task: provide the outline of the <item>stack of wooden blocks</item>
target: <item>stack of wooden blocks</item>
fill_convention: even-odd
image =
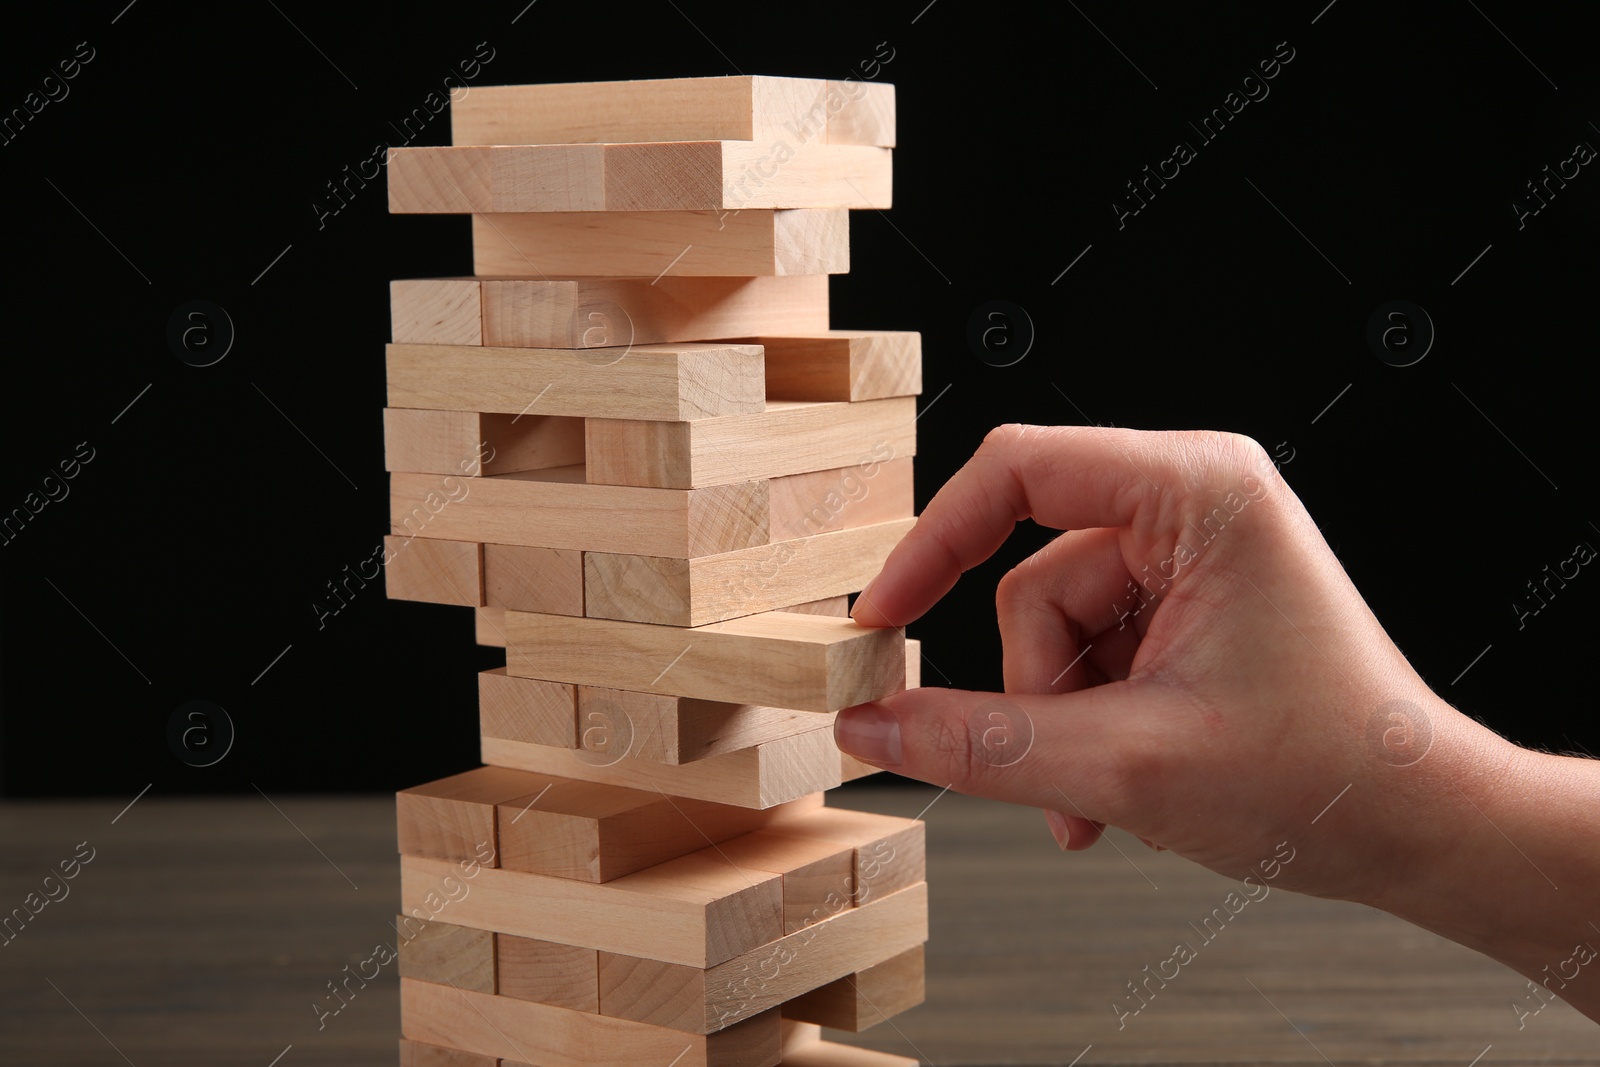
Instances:
[[[848,209],[889,207],[894,96],[890,85],[783,78],[731,78],[474,88],[452,104],[453,146],[390,150],[388,169],[392,212],[471,214],[475,276],[393,282],[385,438],[393,514],[385,556],[389,597],[475,608],[479,643],[506,647],[506,665],[479,676],[482,767],[400,792],[402,1063],[411,1067],[711,1066],[900,1067],[916,1061],[822,1040],[822,1026],[857,1031],[922,1001],[927,902],[921,822],[823,806],[823,791],[873,770],[841,754],[832,741],[832,712],[917,684],[915,646],[899,630],[856,627],[846,607],[913,523],[911,461],[921,369],[916,333],[829,330],[828,275],[848,270]]]

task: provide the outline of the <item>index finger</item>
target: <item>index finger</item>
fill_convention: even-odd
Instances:
[[[1003,544],[1017,522],[1027,518],[1060,530],[1153,525],[1163,514],[1175,514],[1164,504],[1197,484],[1206,472],[1241,457],[1240,445],[1252,446],[1249,439],[1221,433],[1144,431],[1107,427],[1009,425],[991,430],[975,454],[933,497],[912,529],[890,553],[881,572],[859,596],[851,616],[865,626],[902,626],[920,617],[953,587],[961,574],[986,560]]]

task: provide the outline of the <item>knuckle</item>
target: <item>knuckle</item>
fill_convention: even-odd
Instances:
[[[951,713],[939,716],[933,721],[928,739],[929,755],[949,781],[956,783],[958,787],[975,781],[983,762],[974,758],[970,733],[964,718],[952,708]]]
[[[980,447],[980,451],[988,451],[1005,450],[1015,445],[1024,435],[1026,428],[1022,423],[1009,423],[997,426],[987,432]]]
[[[1252,469],[1257,469],[1263,464],[1271,465],[1271,459],[1265,447],[1251,436],[1231,432],[1222,434],[1226,458]]]
[[[1250,435],[1226,431],[1179,431],[1173,440],[1175,454],[1179,459],[1180,480],[1173,487],[1181,498],[1197,490],[1214,488],[1219,479],[1235,483],[1240,478],[1275,470],[1269,452]]]
[[[1036,595],[1032,582],[1024,572],[1024,568],[1020,564],[1006,573],[996,585],[996,607],[1002,618],[1031,601]]]

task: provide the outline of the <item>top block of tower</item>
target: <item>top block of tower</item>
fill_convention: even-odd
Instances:
[[[891,147],[895,145],[894,86],[880,83],[758,76],[721,77],[482,87],[473,88],[451,104],[454,145],[562,144],[672,141],[782,141]]]

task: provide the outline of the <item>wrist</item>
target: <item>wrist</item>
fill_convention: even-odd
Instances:
[[[1369,903],[1424,928],[1483,952],[1488,949],[1484,938],[1515,928],[1513,912],[1527,904],[1503,898],[1507,879],[1520,882],[1525,874],[1537,877],[1535,870],[1515,871],[1507,865],[1507,853],[1516,856],[1514,829],[1522,821],[1508,798],[1518,795],[1529,773],[1529,753],[1440,701],[1432,708],[1436,742],[1418,773],[1402,792],[1407,843],[1395,876]]]
[[[1600,932],[1586,922],[1596,910],[1600,870],[1600,763],[1536,752],[1515,745],[1446,706],[1448,736],[1438,765],[1426,779],[1430,805],[1418,808],[1416,846],[1396,880],[1369,903],[1500,962],[1593,1015],[1599,1000],[1600,966],[1583,968],[1582,982],[1568,982],[1575,945],[1600,946]]]

